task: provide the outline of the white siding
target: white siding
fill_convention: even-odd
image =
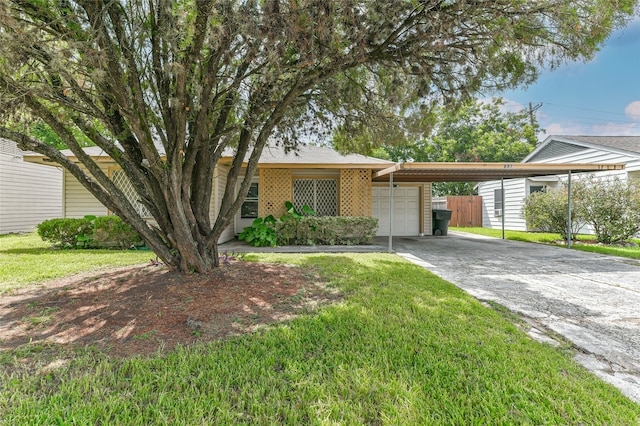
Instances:
[[[0,152],[0,234],[31,231],[40,223],[45,220],[57,217],[62,217],[62,171],[55,167],[26,163],[22,160],[22,151],[18,150],[14,143],[3,141],[3,152]]]
[[[639,160],[640,154],[637,156],[628,155],[607,151],[595,149],[587,149],[580,152],[568,155],[557,157],[543,161],[542,163],[621,163],[625,164],[631,162]]]
[[[593,149],[588,149],[574,154],[558,157],[544,161],[546,163],[617,163],[626,165],[624,170],[611,171],[591,173],[574,174],[575,177],[588,176],[592,174],[599,178],[606,177],[617,177],[625,181],[628,172],[640,170],[640,156],[633,156]],[[567,175],[562,175],[564,181]]]
[[[504,214],[505,229],[526,231],[526,221],[521,217],[521,213],[526,187],[526,179],[505,179],[504,184],[503,215]],[[478,195],[482,196],[482,205],[483,227],[497,229],[501,229],[502,225],[502,216],[495,216],[494,203],[495,202],[494,195],[496,190],[501,188],[501,181],[491,181],[478,184]]]
[[[65,178],[65,206],[64,217],[71,218],[81,218],[87,215],[104,216],[108,215],[108,209],[104,206],[83,186],[78,182],[76,178],[67,171],[65,171],[64,180]],[[108,173],[107,166],[102,166],[104,173]]]

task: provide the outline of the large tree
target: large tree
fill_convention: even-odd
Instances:
[[[265,144],[271,139],[294,148],[302,132],[329,132],[336,127],[357,129],[393,113],[459,100],[483,89],[500,89],[533,82],[538,65],[553,66],[566,59],[588,58],[616,25],[633,12],[636,1],[568,0],[519,1],[361,0],[7,0],[0,3],[0,110],[6,115],[0,135],[17,141],[20,147],[48,156],[75,176],[97,199],[140,232],[151,248],[169,265],[183,271],[207,272],[218,265],[217,240],[241,205]],[[116,185],[82,149],[84,137],[108,153],[127,176],[155,221],[146,222]],[[221,208],[212,223],[209,212],[214,168],[227,148],[234,154]],[[36,122],[51,129],[80,161],[80,165],[27,131]],[[235,185],[245,177],[238,193]]]
[[[540,129],[535,116],[529,110],[509,111],[502,110],[506,103],[500,98],[495,98],[488,102],[469,100],[457,108],[449,110],[441,107],[434,110],[433,114],[426,117],[429,122],[422,126],[430,132],[416,142],[388,146],[384,147],[390,158],[395,161],[445,162],[519,162],[535,148],[537,141],[537,134]],[[434,183],[434,192],[438,195],[475,195],[475,182],[448,182],[446,183]]]

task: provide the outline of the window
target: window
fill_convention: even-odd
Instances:
[[[319,216],[337,216],[337,180],[333,179],[295,179],[293,187],[293,204],[298,211],[301,211],[303,205],[307,205],[317,212]]]
[[[494,191],[494,216],[499,217],[503,215],[503,193],[502,189],[497,189],[495,190]]]
[[[544,192],[546,187],[545,185],[531,185],[529,188],[529,195],[530,195],[537,192]]]
[[[258,193],[258,182],[253,182],[250,186],[248,193],[241,207],[241,218],[258,218],[258,208],[259,204]]]

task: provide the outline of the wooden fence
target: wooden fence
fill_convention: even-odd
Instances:
[[[434,198],[432,206],[436,209],[440,209],[445,208],[452,211],[452,217],[450,222],[450,226],[463,227],[482,227],[482,196],[448,196],[446,197]]]

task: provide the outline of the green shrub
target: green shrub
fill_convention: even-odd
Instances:
[[[522,211],[523,216],[526,220],[528,228],[536,228],[543,232],[559,233],[563,239],[567,240],[568,220],[568,190],[566,186],[560,188],[534,193],[526,198]],[[575,240],[578,233],[584,226],[585,222],[583,217],[581,217],[581,209],[577,208],[573,208],[571,218],[571,238]],[[575,203],[579,197],[574,197],[572,192],[572,199]],[[575,192],[579,193],[583,190],[580,186]]]
[[[92,233],[92,220],[85,218],[56,218],[47,220],[39,224],[37,228],[38,235],[45,241],[47,241],[62,248],[77,248],[85,245],[77,238],[83,239],[83,237]]]
[[[93,231],[89,245],[98,248],[108,248],[127,249],[133,246],[141,246],[143,242],[140,236],[131,226],[124,222],[117,216],[104,216],[102,217],[96,217],[93,221]]]
[[[244,228],[238,239],[247,242],[250,246],[261,247],[283,245],[354,245],[371,243],[376,235],[377,219],[368,217],[333,217],[329,216],[317,217],[315,211],[306,205],[302,206],[301,212],[297,211],[291,202],[285,202],[287,212],[277,219],[270,215],[264,219],[258,218],[252,222],[252,226]]]
[[[256,218],[250,227],[245,227],[238,237],[239,240],[247,242],[250,245],[256,247],[273,247],[276,245],[277,241],[275,229],[276,220],[271,214],[265,218]]]
[[[607,244],[627,240],[640,232],[640,184],[632,180],[624,182],[616,178],[612,180],[591,178],[587,179],[582,179],[572,182],[572,238],[574,239],[579,230],[588,224],[592,227],[598,241]],[[537,228],[542,231],[560,233],[565,240],[567,236],[567,189],[566,185],[561,188],[543,192],[535,193],[526,198],[523,210],[523,215],[527,221],[527,227]]]
[[[116,216],[97,217],[93,216],[86,216],[82,218],[63,218],[47,220],[38,225],[38,233],[43,240],[48,241],[62,248],[112,248],[123,249],[143,244],[142,239],[134,229]]]
[[[304,245],[349,245],[370,244],[376,236],[377,219],[369,217],[338,217],[326,216],[318,217],[307,216],[277,223],[275,229],[279,244]]]
[[[285,205],[287,211],[278,220],[271,214],[264,219],[260,218],[255,219],[250,227],[245,227],[238,237],[239,240],[247,242],[249,245],[257,247],[273,247],[278,244],[285,245],[289,244],[289,239],[294,237],[292,236],[297,225],[297,220],[303,218],[303,214],[315,216],[317,213],[307,205],[302,206],[302,213],[296,210],[295,206],[288,200]],[[283,229],[282,234],[279,238],[276,235],[276,226]]]
[[[640,232],[640,183],[630,180],[623,182],[616,178],[612,180],[596,180],[592,178],[589,182],[588,188],[581,197],[579,207],[587,222],[592,226],[598,241],[607,244],[627,240]]]

